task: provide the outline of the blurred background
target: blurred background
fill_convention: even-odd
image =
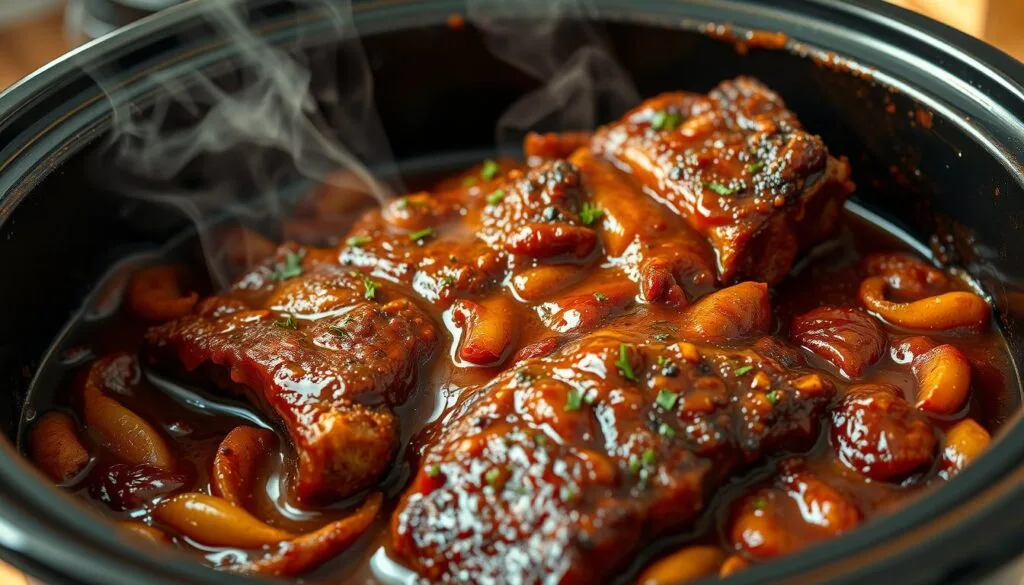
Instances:
[[[177,4],[184,0],[0,0],[0,90],[72,48],[144,16]],[[1024,0],[893,0],[893,3],[921,12],[989,42],[1024,61]]]
[[[140,18],[183,2],[183,0],[0,0],[0,90],[75,47]],[[1024,60],[1024,0],[889,0],[895,3],[927,15],[995,45],[1020,60]],[[22,585],[30,581],[12,569],[0,563],[0,585]],[[1024,561],[990,582],[1009,585],[1019,584],[1024,565]]]

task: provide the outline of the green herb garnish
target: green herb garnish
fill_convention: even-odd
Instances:
[[[477,178],[472,176],[468,176],[463,179],[462,184],[463,186],[468,187],[475,185],[477,181]]]
[[[398,200],[396,204],[396,208],[400,209],[404,209],[408,207],[409,206],[409,202],[407,198],[403,197]]]
[[[547,436],[538,433],[533,435],[533,440],[536,445],[542,446],[547,443]]]
[[[366,276],[358,272],[353,271],[349,274],[360,278],[364,286],[364,298],[367,300],[375,300],[376,292],[380,285],[380,284],[372,280]]]
[[[569,502],[573,500],[577,497],[577,493],[572,487],[566,486],[562,486],[560,490],[560,497],[563,502]]]
[[[584,202],[579,213],[580,219],[584,226],[588,226],[597,221],[603,214],[604,210],[596,206],[589,202]]]
[[[748,164],[746,168],[752,174],[756,174],[764,167],[764,163],[760,161],[754,163]]]
[[[582,395],[578,389],[573,388],[569,390],[564,408],[565,411],[574,411],[580,409],[583,399]]]
[[[433,235],[434,231],[432,227],[428,227],[408,234],[408,239],[419,242]]]
[[[340,326],[332,326],[328,328],[328,331],[338,337],[343,338],[350,338],[351,334]]]
[[[653,337],[656,341],[663,342],[667,341],[670,338],[670,334],[666,333],[657,333],[653,335]]]
[[[658,429],[658,433],[661,435],[671,439],[676,436],[676,431],[672,427],[666,423],[661,423]]]
[[[646,449],[642,454],[642,461],[645,466],[649,466],[654,464],[656,460],[655,452],[651,449]]]
[[[773,406],[779,402],[781,398],[781,392],[777,390],[772,390],[766,394],[766,398],[769,402]]]
[[[486,472],[485,476],[485,480],[490,486],[494,487],[497,482],[500,478],[501,472],[498,468],[492,468]]]
[[[302,271],[301,260],[303,256],[299,253],[288,251],[285,257],[285,264],[279,265],[274,275],[279,280],[283,280],[301,275]]]
[[[500,171],[500,166],[494,161],[489,159],[484,161],[481,168],[480,174],[483,179],[488,181],[494,178]]]
[[[348,246],[359,248],[371,242],[372,238],[367,235],[351,236],[345,241]]]
[[[506,193],[504,189],[498,189],[486,196],[486,201],[488,205],[496,205],[502,201],[505,197]]]
[[[595,403],[597,399],[597,392],[588,392],[583,395],[583,399],[586,404],[591,405]]]
[[[767,508],[768,504],[767,499],[763,497],[759,497],[754,500],[753,504],[754,510],[763,510]]]
[[[600,292],[596,292],[592,294],[596,300],[600,302],[603,302],[607,300],[607,296]]]
[[[275,322],[278,327],[289,329],[297,329],[297,321],[291,313],[283,315],[280,319]]]
[[[747,365],[736,369],[734,372],[736,376],[742,376],[753,370],[755,368],[751,365]]]
[[[432,464],[426,468],[426,474],[430,477],[437,477],[440,473],[440,466],[436,464]]]
[[[679,398],[679,394],[666,389],[660,389],[656,398],[656,404],[668,411],[673,410]]]
[[[670,360],[665,356],[660,355],[656,358],[658,366],[664,366],[668,364]]]
[[[628,464],[628,468],[631,474],[636,475],[638,474],[642,467],[641,461],[634,455],[631,455]]]
[[[711,190],[717,194],[722,196],[726,196],[731,195],[735,190],[721,183],[717,182],[707,182],[705,184],[707,188]]]
[[[653,129],[657,131],[666,130],[672,130],[676,128],[682,120],[681,116],[678,113],[661,110],[654,113],[651,119],[650,124]]]
[[[619,360],[615,362],[615,364],[624,378],[631,381],[637,381],[637,378],[628,357],[628,348],[626,344],[620,344],[619,353]]]

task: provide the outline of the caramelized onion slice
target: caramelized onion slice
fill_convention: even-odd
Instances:
[[[161,502],[154,509],[152,515],[155,520],[205,545],[250,549],[275,544],[295,538],[293,534],[268,525],[250,514],[243,509],[223,499],[200,493],[185,493]]]
[[[274,434],[269,430],[246,426],[238,426],[228,433],[219,446],[213,461],[211,480],[211,488],[214,494],[237,506],[245,507],[251,497],[252,488],[262,460],[269,452],[274,443]]]
[[[749,566],[749,562],[740,555],[738,554],[733,554],[724,561],[719,570],[719,578],[725,578],[731,576],[745,569]]]
[[[104,445],[124,460],[132,464],[148,464],[166,470],[171,470],[174,466],[174,457],[163,437],[148,423],[132,411],[106,395],[93,383],[87,382],[83,394],[84,416],[86,426],[97,434]]]
[[[52,479],[59,484],[74,477],[85,467],[89,460],[89,454],[78,438],[75,421],[68,414],[57,411],[45,413],[33,427],[29,435],[30,455],[35,464]]]
[[[947,479],[953,477],[969,465],[986,450],[991,442],[991,437],[987,430],[972,419],[968,418],[957,423],[946,432],[945,445],[942,452],[940,475]]]
[[[198,301],[198,295],[195,291],[186,293],[183,284],[184,268],[174,265],[159,265],[142,269],[134,274],[129,285],[128,298],[132,311],[146,319],[160,322],[173,320],[189,314]]]
[[[347,517],[328,524],[317,530],[280,545],[278,549],[257,561],[231,566],[229,570],[245,573],[252,573],[277,576],[295,575],[309,570],[338,555],[364,534],[379,513],[384,498],[379,492],[370,495],[363,504]]]
[[[637,585],[670,585],[686,583],[716,573],[725,559],[725,552],[718,546],[698,545],[685,547],[659,560],[647,568],[640,576],[637,581]]]
[[[681,333],[685,339],[706,341],[711,343],[735,341],[759,334],[767,334],[771,323],[772,317],[767,285],[763,283],[745,282],[708,294],[686,309],[682,316]]]
[[[929,331],[944,331],[963,327],[978,331],[987,327],[990,316],[990,308],[982,297],[974,293],[959,291],[949,292],[911,302],[894,302],[887,299],[886,295],[889,284],[885,277],[868,277],[862,281],[859,291],[859,297],[864,306],[887,321],[898,326]]]
[[[117,524],[123,529],[146,541],[158,544],[166,544],[171,541],[165,533],[157,529],[143,523],[134,521],[118,521]]]
[[[477,302],[461,299],[457,301],[453,307],[453,321],[464,331],[459,355],[464,361],[478,365],[497,365],[507,356],[518,333],[518,329],[511,300],[502,295]]]
[[[965,356],[953,345],[943,344],[915,358],[912,369],[918,384],[916,407],[932,414],[946,415],[955,413],[961,408],[968,395],[971,381],[970,366]]]

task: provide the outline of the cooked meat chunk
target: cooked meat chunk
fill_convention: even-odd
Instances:
[[[749,279],[776,284],[788,271],[799,252],[833,232],[844,200],[853,190],[848,162],[831,157],[821,139],[804,131],[794,114],[787,110],[780,97],[750,77],[723,82],[707,95],[682,92],[667,93],[643,102],[621,120],[596,132],[592,145],[596,152],[630,168],[637,180],[663,200],[709,240],[718,257],[719,278],[726,283]]]
[[[595,250],[598,236],[592,228],[597,218],[585,209],[579,169],[567,161],[555,160],[520,175],[510,176],[510,180],[504,183],[483,209],[481,215],[481,226],[477,235],[494,248],[535,258],[550,258],[564,255],[577,258],[585,258]]]
[[[564,585],[601,582],[651,536],[687,526],[704,507],[718,484],[735,471],[773,450],[809,445],[819,432],[816,423],[831,395],[831,384],[819,377],[816,384],[807,384],[805,371],[788,369],[750,350],[728,351],[699,347],[686,342],[647,343],[638,337],[603,330],[545,357],[526,360],[482,388],[467,389],[468,397],[425,454],[420,469],[393,518],[394,549],[420,573],[437,582],[559,583]]]
[[[149,330],[146,336],[151,356],[159,362],[173,362],[192,372],[204,365],[221,372],[217,377],[225,386],[245,389],[287,431],[298,457],[294,493],[300,501],[325,501],[348,495],[373,484],[387,468],[398,447],[399,425],[390,408],[403,403],[414,387],[418,367],[430,358],[439,335],[430,318],[409,300],[380,288],[380,282],[330,263],[313,263],[310,252],[304,265],[295,263],[294,252],[286,248],[284,265],[276,258],[243,277],[227,296],[204,299],[193,314]],[[266,276],[275,272],[280,277],[276,282]]]
[[[569,160],[581,171],[583,183],[594,207],[602,211],[598,226],[606,254],[622,265],[628,277],[639,284],[641,298],[648,302],[668,301],[676,304],[685,303],[684,293],[692,297],[708,292],[715,282],[714,254],[703,237],[644,193],[633,177],[616,168],[608,161],[596,156],[588,149],[580,149]]]

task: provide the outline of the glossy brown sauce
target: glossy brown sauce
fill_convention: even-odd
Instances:
[[[654,97],[596,133],[532,136],[526,142],[527,164],[489,161],[368,211],[352,207],[350,193],[316,190],[284,228],[290,244],[236,231],[220,244],[239,253],[238,280],[227,290],[212,290],[199,263],[180,267],[147,260],[121,266],[91,299],[84,314],[110,313],[77,323],[44,373],[61,382],[37,387],[23,425],[23,448],[47,474],[114,518],[160,529],[155,535],[217,567],[375,583],[410,582],[407,566],[435,582],[507,581],[634,582],[641,571],[665,570],[672,578],[643,573],[642,585],[665,585],[687,575],[722,574],[800,550],[886,514],[956,474],[979,455],[1020,402],[1011,361],[985,301],[958,273],[938,269],[871,215],[843,202],[853,189],[848,160],[833,156],[766,87],[741,77],[703,95],[676,92]],[[366,519],[367,528],[304,548],[295,535],[348,523]],[[276,441],[231,444],[225,439],[239,424],[274,430]],[[263,539],[263,547],[201,544],[221,537]],[[222,491],[234,485],[243,491],[234,505]],[[210,520],[225,505],[235,521]],[[274,554],[281,564],[257,566]]]
[[[870,252],[915,251],[890,233],[849,211],[843,215],[839,237],[818,247],[774,292],[775,331],[786,332],[793,316],[822,305],[856,306],[859,280],[856,264]],[[153,384],[144,383],[138,395],[120,397],[123,403],[172,437],[175,451],[188,462],[171,481],[181,482],[184,491],[209,491],[209,466],[219,442],[234,426],[250,421],[234,416],[202,413],[186,407]],[[443,359],[435,362],[423,388],[438,388],[438,392],[421,392],[400,408],[403,438],[413,438],[401,460],[383,484],[390,496],[397,496],[417,462],[422,441],[459,399],[459,389],[487,382],[496,372],[495,368],[455,367]],[[965,411],[994,432],[1017,406],[1005,344],[994,330],[982,336],[956,338],[957,346],[965,352],[975,370],[974,389]],[[867,518],[889,512],[932,486],[931,479],[905,486],[867,481],[840,465],[824,436],[806,456],[808,467],[852,495]],[[308,530],[344,513],[345,504],[308,511],[290,503],[279,482],[287,471],[287,447],[263,466],[254,495],[255,512],[269,524],[293,530]],[[651,544],[651,552],[689,542],[722,543],[734,499],[754,488],[768,484],[777,460],[768,460],[723,487],[695,529]],[[123,310],[90,329],[98,330],[62,354],[73,363],[83,363],[91,357],[122,351],[137,352],[145,326]],[[83,438],[96,455],[84,477],[73,489],[82,499],[114,518],[147,520],[145,507],[113,511],[110,502],[119,509],[119,497],[106,495],[126,477],[101,473],[116,461],[84,433]],[[376,554],[377,571],[387,566],[378,548],[388,549],[388,514],[382,514],[374,529],[357,546],[312,574],[390,583],[372,571],[370,559]],[[913,377],[889,355],[876,364],[864,381],[893,383],[902,388],[913,388]],[[249,420],[263,418],[250,405],[218,395],[216,387],[200,388],[213,404],[228,404],[248,412]],[[242,551],[210,550],[181,538],[175,542],[215,563],[226,556],[246,554]],[[518,345],[523,348],[549,332],[524,313],[524,326]],[[41,410],[53,408],[77,410],[68,378],[54,405],[36,405]],[[576,286],[584,290],[597,290],[614,278],[597,270]],[[637,306],[636,318],[654,321],[669,316],[650,306]],[[442,353],[451,356],[453,335],[447,330]],[[827,370],[821,359],[805,352],[811,361]],[[443,323],[442,312],[432,308],[434,318]],[[794,527],[803,522],[794,509]],[[934,421],[941,427],[948,425],[939,418]],[[281,436],[279,446],[288,442]],[[164,379],[163,385],[177,382]]]

